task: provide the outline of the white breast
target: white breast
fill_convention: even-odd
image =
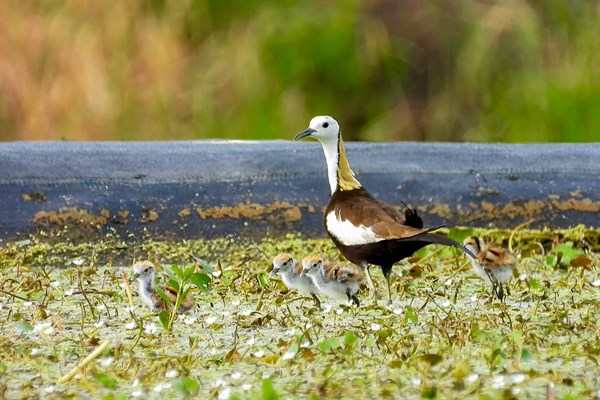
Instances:
[[[356,227],[350,220],[343,220],[332,210],[326,217],[327,228],[330,234],[343,244],[348,246],[355,245],[361,245],[375,243],[385,239],[375,233],[368,227],[361,225]]]

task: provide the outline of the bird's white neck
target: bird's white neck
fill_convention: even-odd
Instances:
[[[337,138],[330,139],[321,141],[327,165],[329,182],[332,196],[337,190],[348,190],[357,189],[361,187],[353,172],[350,168],[347,158],[341,134],[338,134]]]

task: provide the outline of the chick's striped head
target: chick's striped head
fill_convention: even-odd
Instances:
[[[293,258],[290,254],[286,253],[281,253],[276,256],[273,260],[273,268],[272,273],[277,274],[282,274],[292,269],[295,263]]]
[[[154,264],[151,262],[146,260],[144,261],[136,262],[133,266],[133,278],[141,281],[152,280],[154,276],[155,268]]]

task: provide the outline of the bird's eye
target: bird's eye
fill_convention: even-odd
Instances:
[[[144,272],[148,272],[149,270],[149,268],[145,268],[144,271]]]
[[[322,126],[324,127],[322,128],[327,128],[329,125],[328,121],[327,123],[326,121]]]

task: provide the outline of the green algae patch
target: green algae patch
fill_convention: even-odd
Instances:
[[[272,257],[286,250],[299,258],[312,253],[340,260],[339,253],[328,239],[305,239],[293,235],[248,243],[234,237],[208,241],[123,240],[109,235],[98,241],[77,243],[54,236],[38,236],[0,245],[0,398],[186,398],[483,398],[594,398],[600,387],[600,255],[599,232],[580,227],[569,230],[489,230],[453,229],[446,233],[458,240],[475,233],[518,254],[518,263],[505,304],[492,297],[490,288],[472,272],[467,259],[454,249],[430,246],[393,268],[393,305],[371,300],[366,292],[360,293],[361,307],[326,302],[323,310],[316,309],[312,300],[286,290],[282,283],[269,277]],[[192,285],[189,293],[197,300],[194,309],[176,316],[167,330],[159,314],[150,313],[137,298],[137,282],[130,282],[133,295],[131,307],[123,275],[130,276],[133,260],[149,259],[157,264],[159,280],[165,284],[174,271],[191,268],[212,278],[204,291]],[[378,268],[372,268],[376,286],[383,295],[385,284]]]

